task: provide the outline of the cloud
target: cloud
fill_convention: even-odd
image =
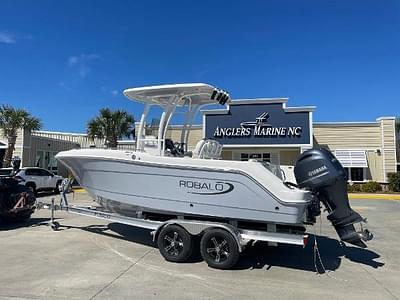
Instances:
[[[78,62],[78,57],[74,56],[72,56],[68,58],[68,64],[69,66],[73,66],[77,64]]]
[[[33,36],[29,35],[18,35],[14,33],[6,31],[0,31],[0,43],[7,44],[13,44],[17,43],[18,40],[32,40],[33,38]]]
[[[9,44],[15,44],[17,41],[17,37],[13,34],[8,32],[0,31],[0,43]]]
[[[101,58],[101,56],[97,54],[82,54],[78,56],[72,56],[68,57],[67,61],[67,65],[72,68],[76,69],[76,70],[81,78],[85,78],[91,71],[92,70],[91,66],[90,66],[93,61]]]
[[[71,89],[70,87],[65,84],[65,82],[61,81],[57,84],[60,86],[60,87],[68,91],[72,90]]]

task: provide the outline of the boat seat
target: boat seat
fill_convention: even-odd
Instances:
[[[165,139],[165,149],[167,154],[171,154],[173,156],[183,157],[184,155],[184,153],[182,149],[182,143],[180,147],[178,143],[174,143],[171,139]]]
[[[222,150],[222,146],[218,141],[211,139],[202,139],[197,143],[195,148],[192,153],[192,158],[209,159],[220,159]]]

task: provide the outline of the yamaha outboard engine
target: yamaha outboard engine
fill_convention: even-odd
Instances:
[[[364,248],[366,246],[364,242],[372,239],[372,235],[366,228],[360,232],[356,232],[354,223],[367,222],[359,214],[351,209],[348,198],[347,191],[347,177],[344,169],[340,163],[332,153],[325,149],[314,149],[306,151],[299,156],[294,169],[295,176],[299,187],[311,190],[324,205],[329,213],[328,217],[338,234],[341,240]]]

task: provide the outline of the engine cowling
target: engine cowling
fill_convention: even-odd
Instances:
[[[361,215],[351,209],[348,198],[347,189],[347,178],[345,170],[340,163],[332,153],[325,149],[313,149],[308,150],[301,154],[297,160],[294,170],[297,183],[300,188],[311,190],[324,205],[329,213],[327,218],[333,225],[341,240],[362,247],[366,247],[364,242],[373,238],[372,234],[366,229],[361,232],[356,231],[354,224],[367,221]]]

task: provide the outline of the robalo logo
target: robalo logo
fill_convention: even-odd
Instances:
[[[194,181],[190,180],[179,180],[178,186],[183,189],[187,190],[188,193],[202,195],[218,195],[225,194],[230,192],[234,190],[234,185],[230,183],[220,181],[214,182]]]

